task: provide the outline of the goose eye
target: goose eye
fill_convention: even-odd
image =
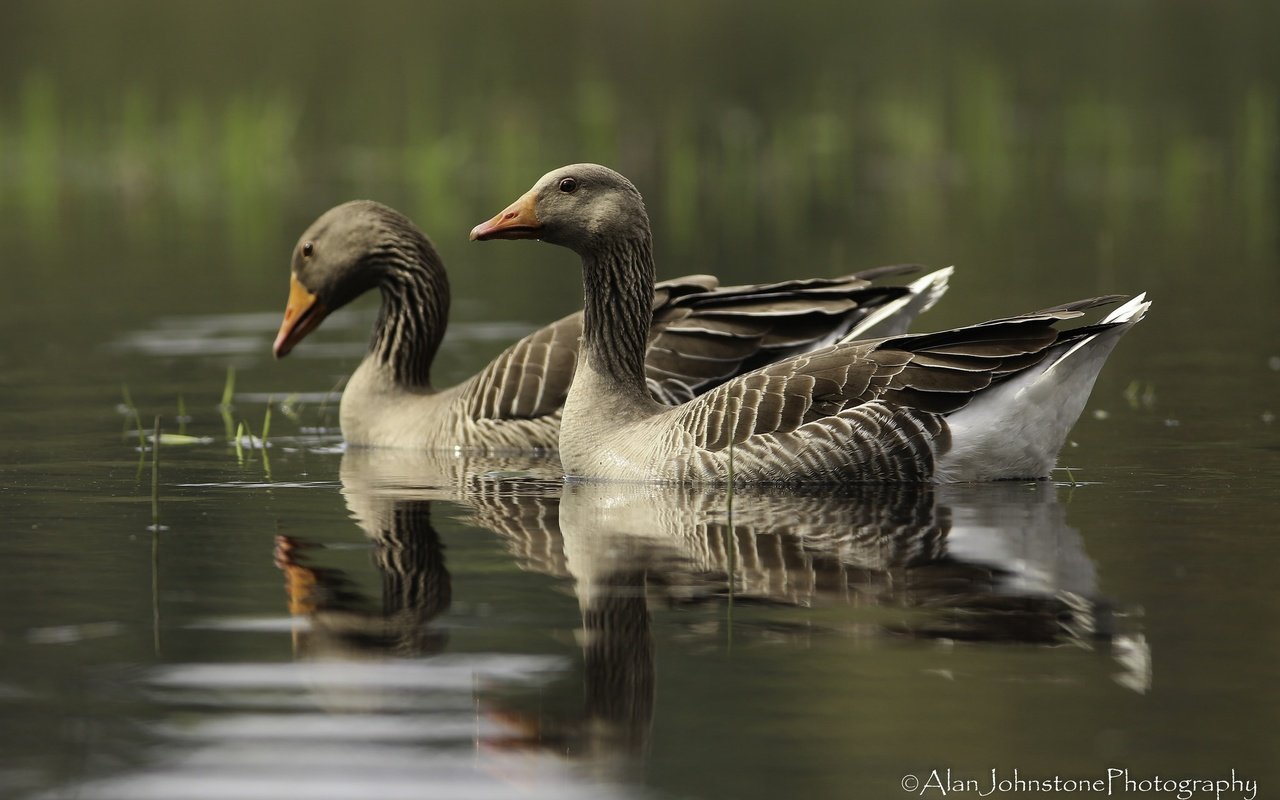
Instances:
[[[303,258],[309,258],[312,256],[314,247],[312,242],[308,241],[302,245],[301,251]]]
[[[564,178],[559,184],[560,191],[567,193],[573,193],[578,187],[577,181],[573,178]]]

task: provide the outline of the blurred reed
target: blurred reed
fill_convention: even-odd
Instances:
[[[0,208],[20,214],[32,239],[55,240],[65,216],[81,206],[104,207],[108,220],[143,237],[165,224],[220,219],[236,253],[253,254],[282,229],[284,211],[320,193],[316,207],[370,194],[402,206],[431,231],[461,230],[501,205],[545,170],[572,160],[596,160],[620,167],[645,190],[659,231],[676,247],[707,235],[748,247],[762,238],[785,239],[822,225],[843,226],[860,215],[875,224],[926,234],[942,226],[987,231],[1026,220],[1028,198],[1054,197],[1046,207],[1098,218],[1099,226],[1122,230],[1139,219],[1176,239],[1191,239],[1208,226],[1235,226],[1255,253],[1273,245],[1277,215],[1278,120],[1275,88],[1259,83],[1230,96],[1230,113],[1210,132],[1189,106],[1154,110],[1084,85],[1057,103],[1028,103],[1019,97],[1015,78],[974,54],[943,83],[876,86],[858,94],[859,103],[815,86],[810,97],[782,113],[727,103],[672,102],[662,118],[643,118],[624,103],[625,87],[594,76],[582,78],[572,92],[574,114],[551,114],[528,102],[461,103],[446,117],[409,103],[403,124],[380,131],[376,144],[313,135],[315,107],[284,90],[237,90],[221,95],[195,94],[174,99],[139,83],[111,104],[90,105],[70,101],[50,75],[33,70],[19,80],[20,91],[0,99],[0,186]],[[425,93],[422,103],[439,102],[440,89]]]

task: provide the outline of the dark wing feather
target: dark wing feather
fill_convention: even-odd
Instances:
[[[1058,322],[1080,316],[1080,311],[1113,300],[1097,298],[1042,311],[942,332],[842,344],[775,363],[728,382],[684,407],[679,424],[700,446],[713,451],[744,442],[749,436],[792,431],[801,426],[875,400],[927,414],[946,414],[964,407],[974,395],[1014,373],[1033,367],[1045,358],[1051,348],[1097,331],[1097,325],[1059,333],[1053,326]]]
[[[1040,363],[1054,346],[1078,338],[1080,329],[1063,332],[1054,327],[1055,323],[1079,317],[1086,310],[1125,298],[1118,296],[1105,296],[1078,301],[1031,313],[938,333],[905,336],[883,341],[882,348],[902,348],[912,354],[911,362],[892,382],[883,399],[895,404],[933,413],[949,413],[967,405],[974,394],[1014,374],[1031,368]]]
[[[656,283],[650,343],[646,358],[646,374],[654,398],[669,404],[685,402],[738,375],[836,340],[877,307],[903,296],[909,290],[899,286],[870,286],[868,279],[916,271],[915,265],[894,265],[841,277],[785,281],[769,284],[721,287],[712,275],[692,275]],[[512,345],[461,388],[471,418],[479,420],[524,420],[544,418],[559,411],[568,395],[581,334],[581,314],[573,314],[534,332]],[[844,382],[818,368],[814,375],[800,380],[812,382],[816,399],[801,404],[798,384],[781,404],[765,394],[758,402],[768,407],[766,416],[785,426],[804,404],[807,413],[820,414],[838,405],[831,387]]]
[[[645,374],[654,398],[669,405],[685,402],[734,377],[767,364],[835,342],[874,309],[909,292],[901,286],[875,287],[858,274],[840,277],[785,281],[769,284],[695,289],[707,284],[706,276],[692,276],[658,285]],[[910,271],[915,267],[898,266],[869,271],[873,277]]]
[[[658,282],[655,285],[653,308],[655,312],[671,303],[678,298],[688,295],[705,292],[716,289],[719,285],[718,279],[710,275],[690,275],[679,278]]]

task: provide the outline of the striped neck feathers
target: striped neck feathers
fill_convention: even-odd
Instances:
[[[369,350],[382,367],[391,371],[397,384],[415,388],[430,388],[430,367],[446,330],[450,298],[449,285],[440,259],[430,242],[416,232],[403,230],[392,241],[378,247],[370,257],[380,276],[378,284],[382,294],[382,304]]]
[[[648,397],[645,379],[644,363],[651,321],[655,273],[651,239],[644,236],[613,241],[601,249],[583,255],[584,309],[583,331],[584,353],[596,371],[612,379],[622,391]]]

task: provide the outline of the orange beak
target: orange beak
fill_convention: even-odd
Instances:
[[[273,346],[274,357],[278,359],[285,356],[329,314],[329,309],[312,294],[305,289],[295,276],[291,275],[289,295],[283,321]]]
[[[470,234],[470,241],[482,241],[494,239],[539,239],[542,227],[535,211],[535,197],[530,190],[506,209],[490,220],[473,228]]]

